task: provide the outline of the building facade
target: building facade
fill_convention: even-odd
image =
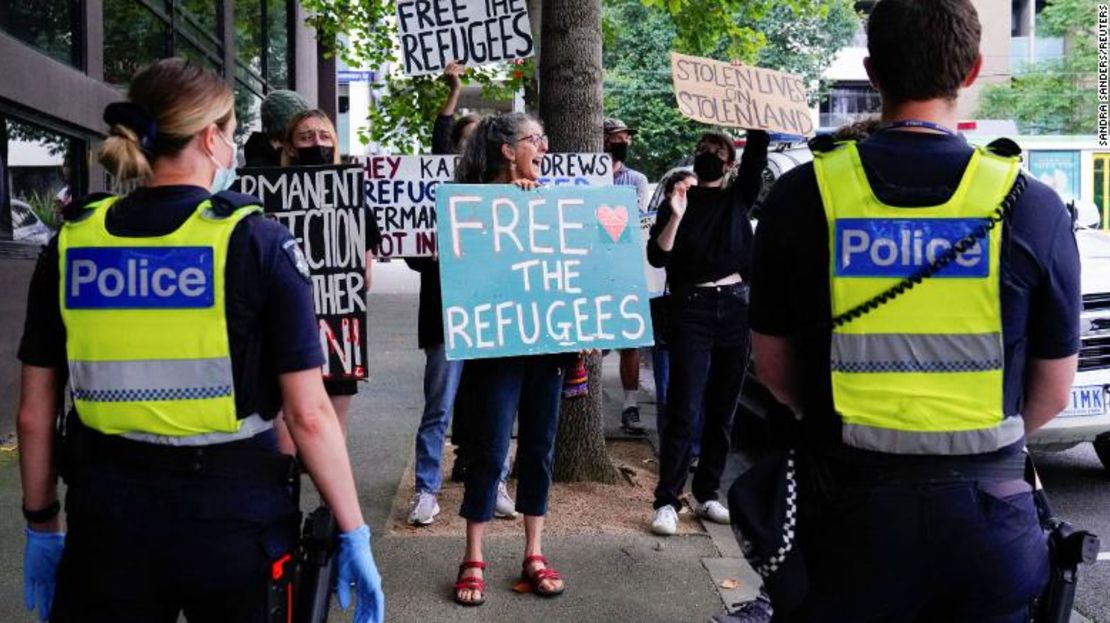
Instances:
[[[259,127],[259,105],[266,94],[275,89],[294,89],[335,117],[336,105],[334,62],[322,60],[314,32],[306,26],[302,7],[294,0],[0,0],[0,290],[9,294],[0,298],[0,438],[12,431],[19,377],[15,353],[22,330],[25,294],[38,250],[57,221],[56,207],[69,198],[107,189],[107,176],[95,161],[95,147],[108,131],[101,118],[106,105],[123,98],[131,75],[154,60],[179,55],[221,73],[234,88],[241,136]]]

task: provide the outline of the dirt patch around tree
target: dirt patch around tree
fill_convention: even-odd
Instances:
[[[657,460],[648,441],[607,441],[609,454],[622,476],[618,483],[610,485],[595,483],[553,483],[544,534],[562,536],[569,535],[649,533],[652,516],[653,491],[657,481]],[[448,481],[454,458],[449,446],[444,452],[443,466],[444,484],[438,498],[441,512],[431,526],[410,526],[407,521],[411,500],[414,493],[414,475],[411,461],[405,472],[391,511],[390,535],[405,537],[438,536],[464,536],[465,520],[458,516],[463,494],[463,484]],[[523,519],[519,516],[514,520],[494,519],[487,529],[487,535],[519,535],[523,533]],[[702,526],[687,506],[680,513],[678,534],[704,534]],[[510,495],[515,495],[516,480],[510,478],[508,485]]]

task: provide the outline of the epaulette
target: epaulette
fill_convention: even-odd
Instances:
[[[260,200],[255,196],[232,191],[221,191],[211,197],[211,210],[214,215],[220,218],[230,217],[235,212],[244,207],[260,205]]]
[[[808,145],[811,151],[815,153],[827,153],[832,151],[837,147],[837,143],[832,134],[823,134],[822,135],[818,135],[808,141]]]
[[[89,206],[113,196],[111,193],[99,192],[95,192],[74,200],[61,209],[61,213],[62,219],[67,222],[76,222],[81,220],[89,215]]]
[[[1020,156],[1022,152],[1021,147],[1014,141],[1008,138],[998,138],[991,142],[986,149],[999,156],[1006,157],[1011,157]]]

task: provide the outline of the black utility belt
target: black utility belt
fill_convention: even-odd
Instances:
[[[79,453],[74,467],[78,470],[84,465],[109,465],[131,470],[163,473],[169,475],[227,478],[234,480],[247,480],[265,484],[286,485],[296,483],[299,473],[296,460],[292,456],[262,450],[227,447],[219,445],[190,447],[164,446],[92,433],[81,435]]]
[[[828,459],[826,465],[832,478],[841,486],[866,486],[932,484],[981,481],[1000,482],[1024,479],[1026,460],[1024,454],[1017,453],[985,460],[966,457],[938,457],[934,460],[901,464],[894,462],[879,464],[849,463],[834,459]]]

